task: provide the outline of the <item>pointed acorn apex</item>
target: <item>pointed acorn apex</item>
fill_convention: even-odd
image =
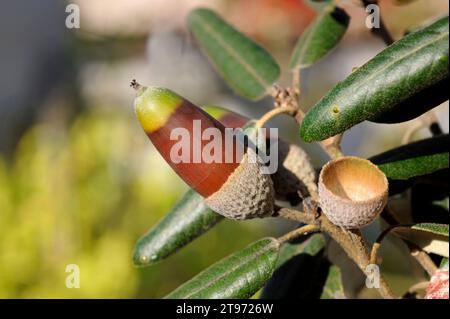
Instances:
[[[369,224],[375,220],[386,205],[388,197],[388,182],[386,177],[382,171],[375,165],[368,160],[356,157],[344,157],[328,162],[322,169],[319,178],[319,200],[320,206],[323,212],[333,224],[349,229],[359,229]]]
[[[137,96],[134,103],[136,114],[143,129],[162,156],[174,170],[185,182],[205,199],[205,203],[216,212],[226,217],[234,219],[245,219],[257,217],[263,217],[273,214],[273,186],[269,175],[261,174],[261,163],[249,161],[249,152],[234,157],[232,161],[226,160],[226,153],[232,151],[234,156],[239,148],[237,139],[227,140],[224,126],[218,121],[201,109],[169,89],[154,87],[141,87],[133,81],[132,86],[138,90]],[[215,154],[217,149],[221,158],[219,160],[205,161],[204,156],[205,149],[211,153],[211,143]],[[219,133],[212,138],[203,139],[203,133],[208,129],[213,129]],[[172,134],[175,132],[189,133],[187,137]],[[233,149],[227,149],[231,144]],[[218,134],[220,141],[216,140]]]

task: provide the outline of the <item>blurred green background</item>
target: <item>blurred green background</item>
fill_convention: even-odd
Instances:
[[[144,84],[167,86],[200,105],[214,103],[253,117],[263,114],[270,106],[267,99],[257,103],[249,103],[234,95],[222,82],[199,52],[185,28],[184,18],[191,8],[200,5],[213,7],[241,29],[268,48],[286,71],[290,52],[297,38],[315,15],[318,6],[305,0],[180,1],[82,0],[72,2],[80,6],[81,29],[67,29],[65,6],[68,2],[47,0],[36,3],[21,0],[2,4],[0,15],[1,66],[0,105],[0,298],[160,298],[215,261],[263,236],[280,234],[293,224],[270,219],[241,222],[225,221],[168,260],[148,268],[135,268],[130,260],[135,242],[171,208],[187,187],[160,157],[139,127],[132,110],[133,92],[127,84],[134,77]],[[385,46],[364,27],[365,10],[349,1],[345,5],[352,17],[350,29],[343,42],[328,58],[304,74],[303,104],[308,107],[337,82],[350,73],[353,66],[358,66]],[[354,128],[344,141],[345,153],[370,156],[398,144],[407,123],[387,127],[364,123]],[[448,12],[448,2],[439,0],[427,1],[417,0],[408,7],[389,0],[379,1],[388,26],[397,37],[407,28]],[[411,266],[392,263],[390,277],[400,289],[410,284]],[[67,264],[77,264],[80,268],[80,289],[68,289],[65,284]],[[285,138],[298,143],[295,123],[285,123],[282,132]],[[312,156],[316,166],[320,166],[326,159],[316,146],[304,145]],[[448,132],[448,108],[439,108],[441,124]],[[280,84],[288,84],[290,73],[285,71]],[[397,254],[397,248],[388,246],[384,254]],[[277,126],[287,119],[283,118],[272,122]],[[427,135],[422,131],[416,138]]]

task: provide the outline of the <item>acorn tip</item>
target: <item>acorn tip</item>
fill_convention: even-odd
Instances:
[[[137,79],[132,79],[130,83],[130,87],[131,87],[137,91],[142,87],[136,80]]]

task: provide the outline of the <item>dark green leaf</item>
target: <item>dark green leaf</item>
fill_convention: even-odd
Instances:
[[[442,153],[448,151],[449,143],[450,141],[449,134],[444,134],[439,136],[428,138],[392,149],[377,155],[370,158],[369,160],[378,165],[422,156],[437,154]]]
[[[336,265],[332,265],[329,269],[328,276],[326,281],[322,292],[321,299],[344,299],[346,298],[342,281],[341,271]]]
[[[307,142],[322,140],[340,133],[365,120],[376,118],[389,111],[396,105],[428,87],[448,77],[448,16],[423,29],[404,37],[384,50],[337,85],[327,94],[307,113],[301,126],[301,136]]]
[[[424,89],[396,105],[390,110],[378,117],[369,120],[378,123],[399,123],[413,119],[419,116],[449,99],[449,93],[448,89],[449,85],[449,79],[448,77]]]
[[[246,98],[253,100],[257,100],[266,95],[272,85],[278,78],[280,74],[280,69],[278,65],[271,55],[264,49],[243,34],[232,27],[214,12],[208,9],[200,8],[192,11],[188,18],[188,24],[190,29],[196,38],[205,53],[221,75],[236,92]]]
[[[301,243],[293,243],[285,244],[281,250],[278,264],[279,266],[265,286],[261,296],[262,299],[272,299],[295,298],[303,299],[307,298],[311,299],[320,297],[321,292],[326,279],[330,263],[323,255],[323,251],[326,241],[322,234],[315,234],[305,241]]]
[[[279,249],[279,244],[277,240],[273,238],[266,238],[258,241],[214,264],[166,296],[166,298],[178,299],[217,298],[249,298],[258,291],[271,276],[277,261]]]
[[[413,185],[410,191],[411,218],[414,223],[434,223],[443,224],[448,223],[449,219],[448,210],[434,203],[447,197],[448,199],[449,187],[443,184],[430,184],[419,181]],[[448,180],[448,170],[442,170],[435,173]]]
[[[412,243],[413,243],[428,253],[433,253],[449,258],[449,226],[446,224],[422,223],[409,226],[399,226],[394,228],[392,232]]]
[[[344,10],[333,5],[329,5],[325,9],[305,31],[297,43],[293,52],[290,63],[290,69],[301,69],[310,66],[328,54],[339,42],[347,30],[350,18]]]
[[[315,255],[324,248],[326,244],[326,240],[322,234],[314,234],[305,240],[300,242],[291,242],[285,243],[282,247],[280,251],[279,256],[277,263],[277,267],[281,266],[284,263],[296,255],[302,253],[307,254],[312,256]]]
[[[408,179],[412,177],[419,176],[431,173],[449,167],[449,156],[448,151],[449,135],[445,134],[440,136],[423,140],[396,148],[370,158],[373,163],[377,164],[380,169],[384,172],[389,179]]]
[[[135,265],[142,266],[150,265],[167,257],[196,238],[201,235],[212,227],[218,222],[224,218],[210,209],[204,203],[202,197],[193,190],[189,190],[169,213],[143,236],[137,243],[134,252],[133,260]]]
[[[441,169],[448,167],[449,163],[449,152],[445,153],[442,153],[418,157],[379,165],[379,167],[386,175],[388,177],[392,179],[406,179],[417,176],[428,174]]]
[[[424,223],[419,223],[421,224],[416,224],[411,227],[413,229],[420,230],[422,231],[431,233],[448,237],[449,235],[449,225],[445,224]]]

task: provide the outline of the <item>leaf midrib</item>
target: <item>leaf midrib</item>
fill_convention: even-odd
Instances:
[[[247,72],[249,74],[254,78],[264,90],[272,84],[266,81],[262,77],[247,63],[245,59],[244,59],[235,51],[233,47],[228,44],[214,29],[209,26],[207,22],[205,22],[203,17],[197,15],[197,20],[202,28],[203,27],[206,32],[213,38],[234,58],[239,62]]]
[[[219,276],[214,278],[214,280],[208,282],[208,284],[202,286],[195,289],[185,296],[184,297],[186,300],[200,291],[206,289],[211,286],[218,282],[222,279],[247,263],[253,259],[257,259],[256,258],[261,256],[270,250],[276,247],[277,243],[276,240],[269,245],[266,248],[262,249],[254,255],[252,255],[246,258],[240,263],[239,263],[234,267],[233,267]]]
[[[300,69],[310,65],[312,63],[306,63],[306,64],[303,62],[305,52],[307,47],[311,41],[312,38],[314,33],[322,21],[325,17],[325,13],[323,13],[312,25],[310,30],[306,30],[307,34],[300,52],[298,57],[299,61],[303,61],[295,67]]]
[[[353,91],[358,90],[364,85],[375,77],[378,76],[384,71],[389,68],[393,65],[401,61],[434,43],[438,42],[444,37],[448,36],[449,32],[447,31],[436,38],[424,44],[394,60],[389,63],[385,66],[378,70],[368,77],[359,83],[356,87],[351,90]],[[318,121],[316,121],[311,125],[311,130],[314,130],[317,126],[322,124]],[[339,96],[333,104],[341,105],[339,104],[345,96]],[[348,97],[348,93],[344,95]],[[342,90],[339,94],[342,95]],[[326,111],[324,110],[322,113]]]
[[[447,227],[446,231],[447,231],[446,233],[442,233],[436,230],[431,228],[427,228],[426,226],[430,224],[426,223],[419,223],[421,224],[416,224],[411,226],[411,229],[420,231],[434,234],[449,238],[448,227]],[[445,228],[446,224],[433,224],[436,226],[440,226]]]
[[[360,82],[358,86],[357,86],[352,90],[357,90],[361,88],[364,85],[375,77],[379,76],[380,74],[381,73],[395,64],[405,59],[410,56],[440,40],[446,36],[448,36],[449,32],[447,30],[447,32],[440,35],[436,38],[428,42],[427,42],[420,46],[396,59],[395,59],[380,69],[375,72],[371,75]],[[343,98],[341,97],[337,100],[339,101]]]

